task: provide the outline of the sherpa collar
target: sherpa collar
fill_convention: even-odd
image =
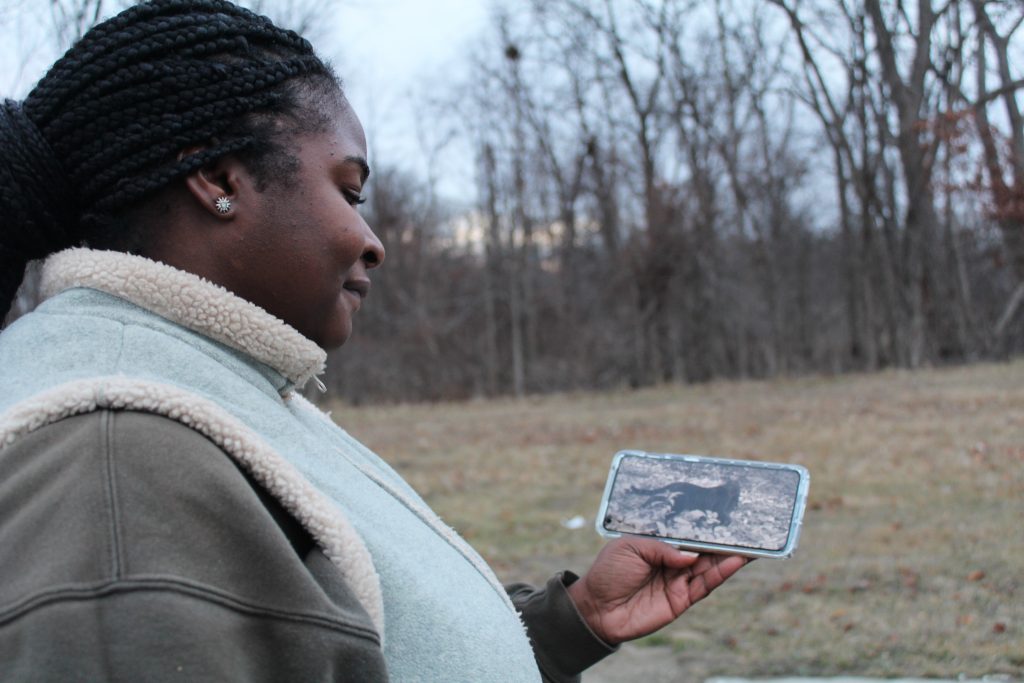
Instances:
[[[279,319],[257,306],[198,276],[143,257],[119,252],[73,248],[53,254],[43,263],[41,293],[44,300],[70,288],[81,287],[95,289],[123,299],[244,353],[276,370],[299,387],[324,370],[326,354],[319,346]]]

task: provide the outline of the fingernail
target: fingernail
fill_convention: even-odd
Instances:
[[[689,551],[679,549],[678,552],[682,555],[687,556],[693,558],[697,558],[700,554]]]

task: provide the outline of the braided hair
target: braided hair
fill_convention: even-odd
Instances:
[[[10,307],[28,262],[61,249],[84,243],[95,246],[131,243],[129,232],[141,229],[124,222],[124,214],[175,180],[229,153],[238,155],[256,177],[257,189],[298,162],[285,151],[284,136],[327,128],[326,102],[339,100],[342,88],[336,76],[302,37],[225,0],[154,0],[133,7],[91,29],[55,64],[21,103],[6,99],[0,108],[0,317]]]

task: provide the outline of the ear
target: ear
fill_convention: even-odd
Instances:
[[[234,220],[238,207],[240,191],[244,183],[245,168],[238,159],[231,154],[202,166],[185,177],[185,183],[188,190],[200,207],[218,219],[226,221]],[[191,148],[182,152],[186,156],[202,148]]]

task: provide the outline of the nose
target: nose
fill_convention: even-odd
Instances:
[[[362,254],[361,259],[365,266],[369,270],[378,267],[383,263],[385,256],[385,250],[383,245],[372,229],[364,222],[366,230],[366,243]]]

